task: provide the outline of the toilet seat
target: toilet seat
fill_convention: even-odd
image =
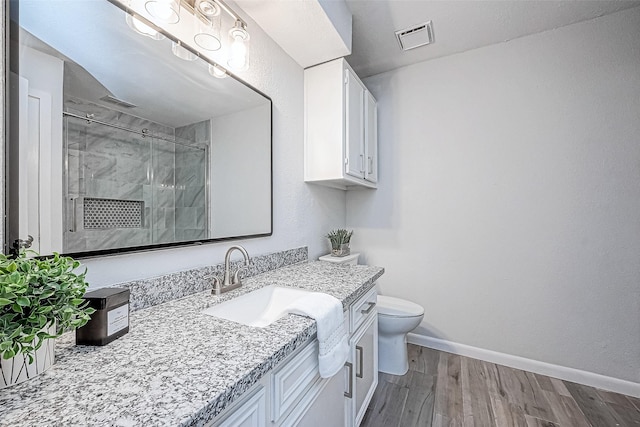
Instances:
[[[377,295],[377,306],[378,314],[381,315],[391,317],[418,317],[424,315],[424,308],[421,306],[412,302],[397,298],[381,295]]]

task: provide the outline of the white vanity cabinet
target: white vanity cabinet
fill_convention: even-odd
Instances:
[[[309,68],[304,71],[305,79],[305,181],[342,189],[362,187],[376,188],[377,176],[377,109],[375,99],[344,59],[342,58]]]
[[[328,379],[320,378],[318,367],[318,340],[313,340],[290,356],[268,373],[236,402],[215,418],[208,426],[215,427],[338,427],[343,426],[352,427],[360,424],[378,382],[378,356],[377,347],[378,337],[376,304],[377,296],[375,288],[353,303],[345,314],[345,323],[349,331],[350,355],[343,371]]]
[[[347,390],[345,394],[345,417],[347,427],[359,426],[365,414],[378,382],[378,323],[376,305],[377,295],[375,288],[351,306],[350,313],[352,334],[350,340],[350,355],[347,365]]]

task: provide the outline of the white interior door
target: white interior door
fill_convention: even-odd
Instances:
[[[21,239],[26,239],[29,235],[33,237],[32,249],[43,254],[49,254],[55,250],[61,250],[54,246],[52,239],[52,230],[47,220],[51,216],[52,204],[50,187],[51,175],[51,168],[52,102],[50,94],[30,87],[28,80],[23,77],[19,76],[19,135],[19,235]]]

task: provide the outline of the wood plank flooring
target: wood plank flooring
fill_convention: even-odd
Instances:
[[[445,427],[513,427],[640,427],[640,399],[486,362],[409,344],[410,368],[405,376],[396,376],[380,373],[378,386],[361,425],[363,427]]]

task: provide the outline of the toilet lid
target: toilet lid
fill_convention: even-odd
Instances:
[[[398,298],[388,296],[378,295],[377,298],[377,309],[379,314],[390,316],[403,317],[412,317],[424,315],[424,308],[421,306],[412,302]]]

